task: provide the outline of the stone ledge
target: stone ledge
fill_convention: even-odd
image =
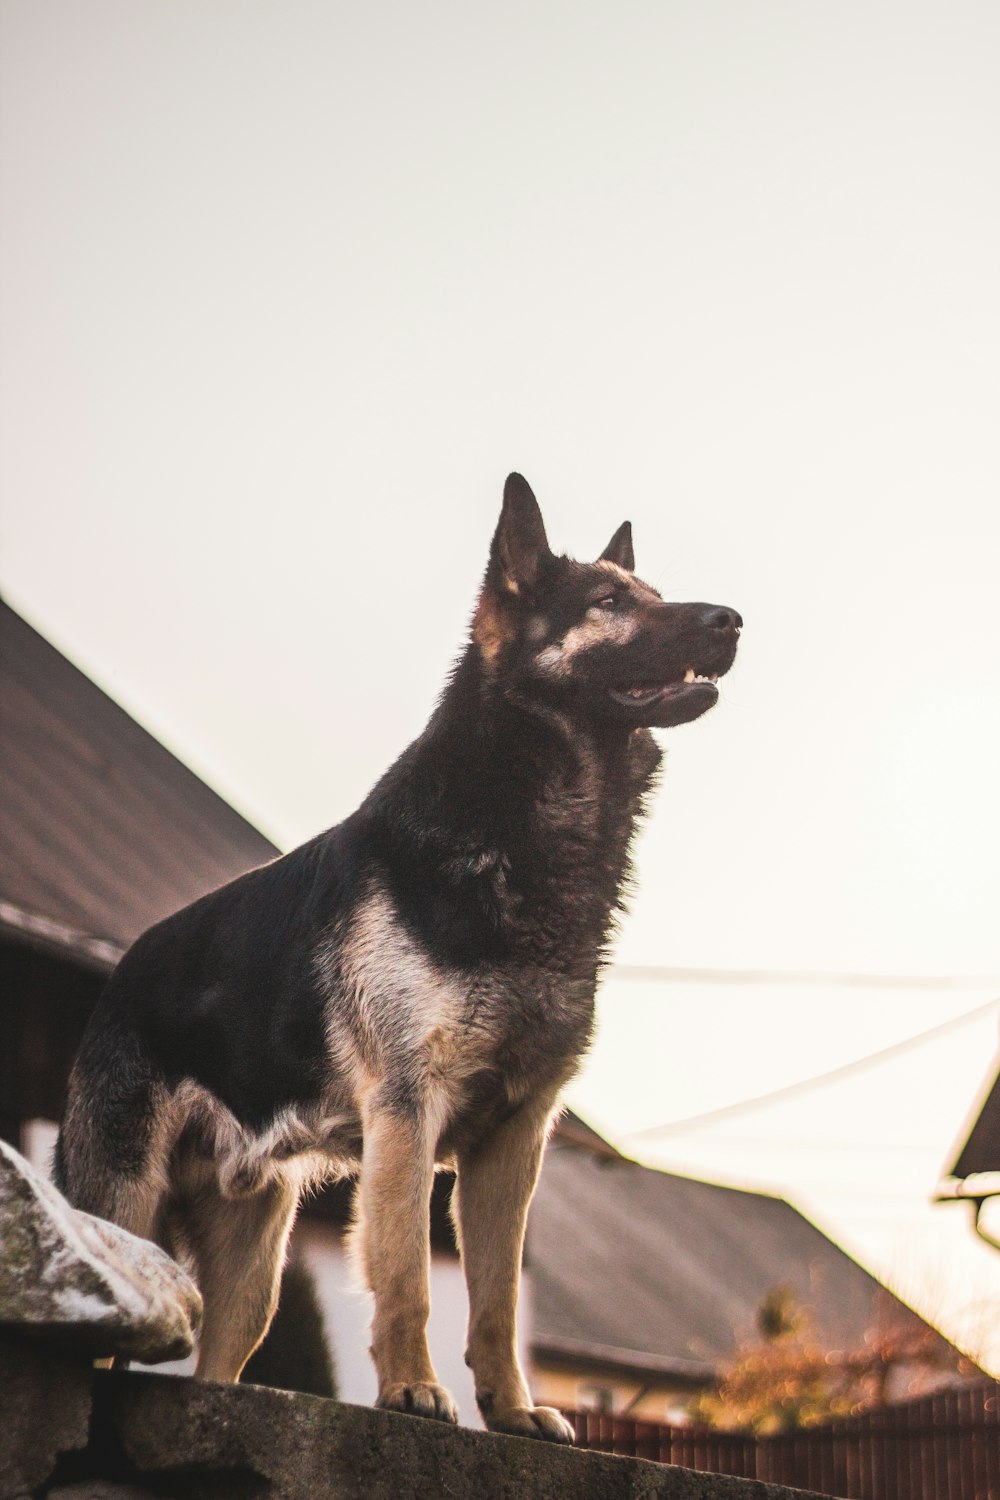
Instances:
[[[4,1500],[33,1490],[51,1475],[60,1456],[87,1446],[92,1402],[93,1375],[90,1361],[75,1353],[67,1353],[27,1339],[9,1338],[0,1328],[0,1497]]]
[[[40,1400],[38,1357],[33,1355],[31,1379],[21,1399],[12,1403],[6,1390],[0,1398],[0,1500],[9,1500],[29,1489],[50,1499],[155,1495],[161,1500],[376,1500],[682,1500],[805,1500],[806,1493],[750,1480],[709,1475],[637,1459],[620,1458],[523,1439],[502,1436],[261,1387],[229,1386],[156,1374],[78,1371],[70,1382],[55,1352],[43,1351],[52,1362],[46,1393]],[[45,1471],[17,1472],[17,1464],[3,1464],[7,1452],[28,1452],[31,1443],[12,1441],[8,1417],[39,1432],[30,1408],[34,1401],[49,1425]],[[89,1441],[82,1431],[80,1399],[84,1374],[94,1393]],[[56,1410],[71,1396],[72,1411],[60,1430]],[[55,1446],[65,1455],[54,1465],[53,1441],[61,1429],[64,1439]]]

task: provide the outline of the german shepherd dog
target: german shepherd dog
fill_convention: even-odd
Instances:
[[[454,1401],[438,1383],[428,1350],[429,1200],[436,1165],[458,1172],[452,1206],[470,1301],[467,1352],[479,1407],[489,1428],[570,1443],[573,1429],[555,1409],[534,1406],[516,1354],[515,1316],[526,1214],[559,1095],[592,1036],[595,986],[628,882],[630,838],[661,758],[650,731],[696,719],[717,701],[716,679],[733,665],[742,619],[729,607],[668,603],[635,576],[630,524],[623,523],[598,561],[585,565],[550,551],[539,507],[525,479],[510,475],[470,636],[429,724],[346,821],[289,854],[218,889],[147,931],[122,958],[93,1014],[75,1065],[56,1155],[57,1182],[73,1204],[159,1242],[191,1261],[205,1300],[198,1375],[233,1382],[266,1332],[275,1308],[286,1242],[301,1191],[321,1179],[360,1173],[354,1241],[374,1300],[371,1348],[381,1407],[456,1422]]]

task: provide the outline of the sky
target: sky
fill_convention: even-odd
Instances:
[[[711,715],[664,735],[668,771],[638,846],[639,890],[600,1002],[600,1035],[571,1099],[581,1111],[643,1159],[787,1192],[897,1284],[926,1281],[950,1320],[971,1286],[1000,1327],[1000,1258],[973,1239],[964,1209],[926,1206],[996,1053],[1000,975],[998,519],[1000,358],[1000,199],[996,191],[1000,14],[992,4],[733,2],[350,5],[301,0],[0,0],[0,590],[32,623],[283,848],[342,818],[423,724],[464,635],[509,469],[528,475],[557,549],[593,558],[626,516],[634,526],[638,571],[672,598],[730,604],[746,619],[739,658]],[[926,1041],[848,1077],[684,1131],[653,1129],[822,1074],[928,1030]]]

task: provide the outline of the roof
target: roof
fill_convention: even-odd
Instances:
[[[623,1159],[621,1152],[584,1121],[572,1109],[566,1108],[558,1117],[553,1129],[553,1139],[579,1146],[585,1147],[600,1157]]]
[[[969,1135],[949,1174],[961,1180],[977,1174],[1000,1173],[1000,1069],[998,1069],[993,1084],[971,1129]]]
[[[752,1333],[762,1300],[778,1285],[790,1286],[800,1304],[811,1308],[816,1333],[828,1349],[857,1347],[872,1327],[931,1335],[929,1326],[785,1201],[646,1168],[626,1158],[597,1153],[556,1139],[549,1147],[529,1219],[528,1254],[532,1280],[532,1343],[535,1356],[616,1366],[640,1373],[697,1381],[709,1380],[741,1339]]]
[[[9,607],[0,600],[0,764],[0,822],[4,830],[0,859],[0,927],[38,945],[64,950],[97,967],[110,967],[125,948],[148,926],[211,889],[274,857],[279,851]]]
[[[951,1181],[950,1190],[942,1190],[942,1197],[977,1197],[1000,1193],[1000,1062],[995,1062],[985,1081],[980,1105],[975,1113],[967,1135],[946,1175]]]

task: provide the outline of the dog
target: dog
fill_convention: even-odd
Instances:
[[[552,553],[538,505],[525,479],[510,475],[467,645],[423,734],[400,756],[353,815],[303,846],[201,898],[140,936],[113,973],[87,1027],[73,1071],[56,1154],[56,1181],[73,1204],[160,1243],[192,1264],[205,1301],[197,1375],[234,1382],[272,1320],[289,1232],[302,1190],[326,1178],[359,1174],[353,1236],[374,1302],[371,1344],[380,1407],[456,1422],[455,1403],[438,1381],[428,1352],[429,1200],[436,1166],[457,1171],[452,1209],[469,1295],[467,1358],[485,1425],[500,1431],[571,1443],[574,1432],[558,1411],[534,1405],[516,1354],[515,1318],[526,1215],[560,1093],[590,1043],[596,985],[629,886],[629,843],[661,760],[651,731],[697,719],[718,700],[717,679],[732,667],[743,620],[729,607],[668,603],[635,576],[631,528],[626,521],[594,564]]]

